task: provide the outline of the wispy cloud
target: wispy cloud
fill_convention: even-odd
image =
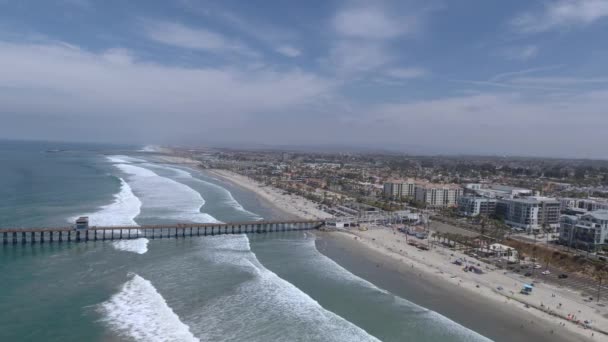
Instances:
[[[283,45],[276,48],[276,51],[281,54],[288,57],[293,57],[291,58],[297,57],[301,55],[301,51],[298,49],[294,47],[287,45]]]
[[[523,75],[548,71],[559,69],[564,67],[564,65],[551,65],[549,66],[539,67],[507,72],[502,73],[495,75],[488,80],[491,81],[496,82],[498,81],[515,76],[519,76]]]
[[[271,50],[292,58],[301,55],[302,49],[297,46],[299,41],[297,32],[291,28],[273,26],[272,22],[256,20],[244,15],[232,12],[218,6],[192,1],[186,0],[180,0],[179,2],[184,8],[190,12],[201,16],[206,19],[217,20],[230,29],[237,32],[243,36],[261,43]]]
[[[319,97],[332,92],[333,82],[313,74],[296,70],[274,70],[270,68],[254,71],[236,66],[219,68],[182,68],[143,61],[133,56],[129,51],[112,49],[97,54],[71,45],[50,43],[34,44],[0,42],[0,90],[0,116],[18,113],[24,118],[33,113],[43,113],[43,118],[59,114],[65,120],[62,124],[89,126],[102,124],[108,133],[115,129],[124,133],[125,129],[138,130],[136,123],[145,123],[146,129],[159,130],[159,134],[173,135],[177,132],[199,133],[211,127],[229,127],[233,119],[240,118],[241,122],[250,115],[261,112],[267,115],[283,115],[314,101]]]
[[[531,59],[537,56],[539,52],[538,46],[534,45],[524,45],[526,46],[508,47],[503,49],[499,51],[499,54],[505,58],[511,60],[522,61],[526,61]]]
[[[323,61],[340,73],[347,74],[372,71],[384,66],[393,61],[395,57],[386,46],[380,43],[372,42],[363,43],[351,40],[342,40],[335,43],[331,48],[328,57]]]
[[[390,15],[388,11],[375,7],[354,7],[352,8],[347,8],[337,13],[333,19],[333,26],[338,33],[346,37],[368,39],[388,39],[395,38],[402,35],[415,32],[417,28],[417,23],[415,17]]]
[[[426,69],[413,67],[411,68],[392,68],[385,71],[386,75],[392,78],[399,79],[413,79],[423,77],[429,73]]]
[[[396,38],[410,37],[419,31],[419,20],[415,15],[405,14],[401,11],[392,11],[379,3],[363,5],[358,2],[339,9],[333,17],[330,23],[330,28],[333,32],[334,38],[327,57],[321,60],[329,63],[329,67],[337,70],[343,74],[369,73],[373,71],[378,72],[389,67],[396,59],[397,54],[391,44]],[[395,69],[395,78],[397,74],[411,78],[413,70],[401,70]]]
[[[510,81],[515,84],[540,85],[568,86],[572,86],[602,84],[608,84],[608,77],[593,77],[589,78],[573,77],[520,77],[511,79]]]
[[[522,13],[514,18],[509,24],[516,30],[521,33],[538,33],[558,29],[567,29],[575,27],[589,25],[601,19],[608,17],[608,1],[604,0],[556,0],[558,1],[547,2],[541,10]]]
[[[258,56],[258,53],[244,44],[236,40],[230,39],[221,34],[202,28],[197,28],[189,27],[179,23],[160,21],[145,20],[144,23],[144,32],[147,37],[152,40],[160,43],[187,49],[200,50],[217,53],[233,53],[253,57]]]

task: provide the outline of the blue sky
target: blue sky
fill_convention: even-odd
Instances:
[[[103,1],[81,0],[47,1],[0,1],[0,137],[162,143],[187,143],[330,144],[382,147],[412,152],[465,153],[607,157],[608,107],[608,0],[501,1],[497,0],[427,1]]]

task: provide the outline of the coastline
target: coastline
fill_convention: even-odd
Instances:
[[[300,196],[288,194],[281,190],[273,187],[260,184],[253,180],[242,175],[227,170],[211,169],[203,169],[209,174],[218,177],[240,187],[255,193],[260,198],[264,200],[269,205],[278,210],[295,218],[306,219],[320,219],[332,217],[331,215],[320,210],[315,203]]]
[[[391,282],[382,283],[382,279],[393,277],[392,283],[401,283],[403,287],[419,287],[425,290],[422,296],[403,293],[402,297],[439,313],[463,325],[499,341],[519,341],[523,340],[546,341],[608,341],[608,335],[584,328],[565,319],[569,312],[583,319],[591,320],[594,329],[607,329],[608,318],[573,299],[574,293],[566,294],[567,289],[556,288],[543,283],[537,284],[532,295],[524,297],[518,293],[523,283],[531,279],[510,277],[497,270],[484,269],[485,275],[476,275],[472,272],[463,272],[461,267],[449,263],[456,258],[471,258],[461,253],[442,248],[436,248],[430,251],[421,251],[405,243],[405,236],[387,227],[368,231],[353,230],[348,232],[341,231],[328,233],[320,232],[320,243],[331,241],[336,250],[318,249],[337,262],[349,263],[349,259],[358,260],[359,264],[343,265],[355,274],[363,263],[376,263],[376,270],[367,276],[368,280],[396,294],[400,295],[400,286],[391,287]],[[247,177],[231,171],[215,169],[201,169],[207,174],[254,193],[264,205],[277,211],[281,218],[319,219],[332,216],[316,208],[314,203],[299,196],[286,194],[280,189],[260,184]],[[167,161],[196,167],[199,163],[191,159],[179,157],[173,158],[169,157]],[[337,251],[348,250],[349,258],[340,260]]]
[[[404,235],[398,235],[389,228],[382,228],[368,231],[336,231],[319,234],[319,250],[355,273],[365,263],[375,263],[376,269],[360,275],[398,295],[403,293],[404,298],[445,315],[449,318],[485,335],[500,341],[519,341],[524,340],[547,341],[608,341],[607,335],[582,327],[562,318],[572,311],[579,317],[592,320],[595,328],[607,327],[606,318],[570,299],[563,296],[564,289],[557,289],[544,284],[537,284],[533,294],[525,297],[516,292],[523,282],[503,275],[501,271],[484,269],[485,274],[477,275],[472,272],[463,272],[460,266],[453,265],[449,261],[459,257],[470,258],[460,253],[441,248],[429,251],[421,251],[414,247],[406,244]],[[545,308],[552,308],[553,315],[543,312],[539,306],[541,300]],[[412,294],[412,288],[418,288],[417,292],[424,292],[420,295]],[[334,251],[321,245],[327,241]],[[499,285],[503,287],[502,291],[495,289]],[[558,309],[558,302],[564,304]],[[340,254],[348,255],[340,259]],[[523,304],[529,302],[528,308]],[[383,282],[387,277],[392,279]],[[496,331],[501,334],[492,335]]]

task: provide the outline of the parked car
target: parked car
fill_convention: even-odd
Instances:
[[[563,279],[568,278],[568,275],[566,274],[562,274],[558,275],[559,280],[560,279]]]
[[[548,270],[546,270],[540,273],[543,275],[548,275],[552,273]]]
[[[532,273],[531,272],[527,272],[523,275],[527,277],[533,276],[532,275]]]

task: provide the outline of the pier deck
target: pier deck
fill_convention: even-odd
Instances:
[[[101,226],[92,226],[85,229],[77,229],[71,227],[12,228],[0,228],[0,232],[2,236],[2,245],[19,245],[41,243],[83,242],[143,238],[156,239],[229,234],[239,234],[262,233],[285,231],[309,230],[316,229],[324,225],[325,221],[315,220],[295,220],[291,221],[262,221],[244,222],[210,223],[201,224],[187,223],[168,225],[118,226],[105,227]]]

